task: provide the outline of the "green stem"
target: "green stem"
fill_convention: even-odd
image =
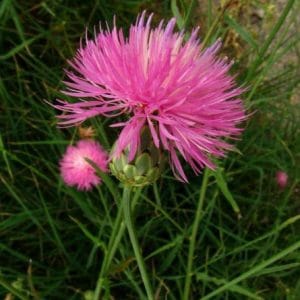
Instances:
[[[118,212],[113,228],[110,238],[107,250],[104,256],[97,282],[97,284],[94,292],[94,296],[93,300],[97,300],[100,299],[101,291],[103,287],[105,276],[113,258],[118,245],[124,232],[125,227],[123,222],[123,225],[122,223],[122,202],[119,208]]]
[[[128,187],[124,187],[123,199],[124,217],[125,222],[129,235],[131,242],[135,255],[139,269],[146,291],[148,299],[149,300],[154,300],[154,296],[146,270],[146,267],[142,256],[140,250],[138,242],[135,231],[134,225],[132,219],[131,213],[131,209],[130,196],[131,188]]]
[[[101,299],[101,292],[103,288],[104,283],[106,274],[108,271],[112,261],[118,248],[120,242],[125,230],[125,224],[123,221],[123,200],[118,208],[118,212],[114,224],[108,245],[99,274],[94,294],[93,300]],[[135,207],[136,203],[139,198],[141,192],[140,188],[136,193],[133,202],[133,208]]]
[[[190,289],[191,282],[193,273],[192,274],[192,269],[195,249],[196,239],[197,234],[202,215],[202,213],[203,205],[207,187],[209,175],[209,169],[206,168],[204,172],[200,195],[196,212],[196,214],[193,225],[192,226],[192,233],[190,239],[189,249],[188,254],[187,268],[185,282],[183,298],[183,300],[187,300],[189,299]]]

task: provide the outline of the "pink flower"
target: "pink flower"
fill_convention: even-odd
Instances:
[[[81,99],[77,103],[60,102],[55,108],[62,110],[64,114],[60,115],[60,126],[69,126],[82,122],[88,118],[100,115],[108,117],[124,114],[126,119],[124,122],[113,124],[112,127],[123,127],[116,144],[114,155],[118,156],[129,145],[129,160],[133,159],[139,146],[142,127],[149,126],[154,145],[169,152],[172,167],[176,177],[187,182],[178,154],[190,164],[196,173],[206,166],[213,169],[215,167],[210,157],[223,157],[226,151],[233,148],[222,139],[237,136],[243,131],[236,126],[245,119],[244,109],[239,97],[244,90],[236,86],[233,76],[228,75],[231,63],[226,60],[215,56],[222,44],[218,41],[208,48],[203,50],[197,35],[198,28],[193,31],[186,42],[183,32],[174,32],[176,20],[172,19],[164,26],[163,21],[154,29],[150,29],[152,15],[146,20],[144,12],[130,28],[129,37],[125,38],[122,30],[114,26],[112,30],[100,30],[99,34],[93,39],[86,38],[85,44],[80,46],[74,59],[69,62],[74,71],[66,71],[70,81],[65,82],[68,88],[64,93]]]
[[[276,181],[279,187],[279,188],[283,189],[287,186],[288,180],[288,176],[286,172],[282,171],[277,171],[276,174]]]
[[[65,154],[60,162],[60,169],[61,175],[65,183],[70,186],[76,186],[80,190],[90,190],[94,186],[98,185],[102,181],[97,175],[94,169],[85,158],[87,158],[95,163],[99,169],[106,173],[107,169],[107,154],[102,148],[99,143],[93,140],[81,140],[74,146],[70,145],[67,149]]]

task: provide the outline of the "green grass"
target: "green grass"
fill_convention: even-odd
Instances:
[[[235,143],[238,150],[219,163],[219,172],[208,174],[206,192],[201,194],[203,175],[197,176],[186,166],[190,184],[178,183],[168,169],[157,183],[135,193],[135,226],[151,285],[156,299],[183,300],[186,285],[190,286],[190,299],[252,299],[299,300],[300,294],[300,103],[295,96],[299,80],[299,34],[296,30],[299,5],[298,1],[288,0],[277,16],[269,11],[272,7],[260,1],[242,1],[237,5],[232,1],[222,9],[217,7],[213,1],[150,1],[144,0],[104,1],[32,1],[2,0],[0,7],[0,297],[13,296],[17,299],[88,299],[89,291],[101,291],[102,299],[146,299],[146,293],[131,244],[119,211],[121,189],[117,181],[107,175],[104,185],[86,194],[64,186],[59,176],[58,162],[67,145],[78,136],[75,128],[61,130],[56,127],[55,112],[44,100],[51,101],[62,96],[60,92],[68,59],[72,57],[87,26],[91,33],[99,21],[111,24],[116,13],[118,25],[128,28],[142,9],[156,12],[154,22],[177,15],[178,28],[201,25],[201,36],[207,46],[220,36],[224,41],[223,54],[235,59],[232,71],[238,74],[237,81],[249,88],[244,98],[251,116],[246,123],[243,138]],[[109,120],[99,118],[86,123],[94,125],[98,139],[108,150],[116,137],[109,133]],[[279,168],[289,173],[289,184],[285,190],[278,190],[274,177]],[[251,22],[251,16],[259,9],[264,11],[264,16],[257,21],[264,31],[262,36]],[[199,198],[203,200],[199,208],[199,219],[194,221]],[[191,274],[191,285],[186,283],[186,274]],[[191,234],[195,239],[190,249]],[[233,44],[232,36],[238,37]]]

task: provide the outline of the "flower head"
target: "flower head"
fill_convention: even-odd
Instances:
[[[97,175],[94,169],[91,165],[86,159],[90,160],[103,172],[107,171],[107,164],[108,158],[106,152],[102,148],[99,143],[93,140],[80,140],[75,146],[69,145],[66,152],[60,162],[60,169],[61,175],[65,183],[70,186],[76,186],[80,190],[90,190],[94,186],[98,185],[102,181]]]
[[[165,26],[162,20],[157,28],[151,29],[152,14],[147,20],[144,12],[130,28],[129,37],[125,38],[122,29],[101,29],[94,39],[86,39],[85,44],[79,48],[74,59],[69,63],[74,71],[68,71],[67,90],[63,93],[81,100],[75,103],[61,102],[54,106],[66,113],[59,116],[61,126],[71,126],[98,115],[109,117],[124,114],[126,119],[120,123],[113,124],[114,127],[122,127],[113,156],[119,156],[125,149],[129,149],[129,160],[133,159],[141,142],[141,131],[145,126],[149,128],[155,146],[168,152],[174,173],[182,180],[187,181],[179,156],[189,163],[197,174],[205,166],[214,168],[211,156],[221,157],[233,147],[222,139],[237,136],[242,130],[236,126],[246,117],[239,95],[244,91],[236,85],[233,78],[228,74],[231,64],[225,59],[218,58],[216,55],[222,43],[218,41],[208,48],[204,50],[197,36],[198,29],[194,30],[186,42],[183,32],[173,32],[177,20],[171,19]]]
[[[283,189],[287,186],[288,180],[288,176],[286,172],[282,171],[277,171],[276,174],[276,180],[277,184],[279,187],[279,188]]]

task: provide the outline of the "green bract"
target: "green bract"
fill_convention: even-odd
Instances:
[[[113,157],[113,158],[110,164],[110,168],[113,175],[119,179],[124,184],[136,187],[140,187],[154,183],[160,176],[162,169],[162,156],[159,149],[156,148],[149,137],[149,133],[147,129],[144,129],[141,140],[141,146],[136,156],[133,160],[129,162],[128,157],[128,149],[121,153],[120,157]]]

